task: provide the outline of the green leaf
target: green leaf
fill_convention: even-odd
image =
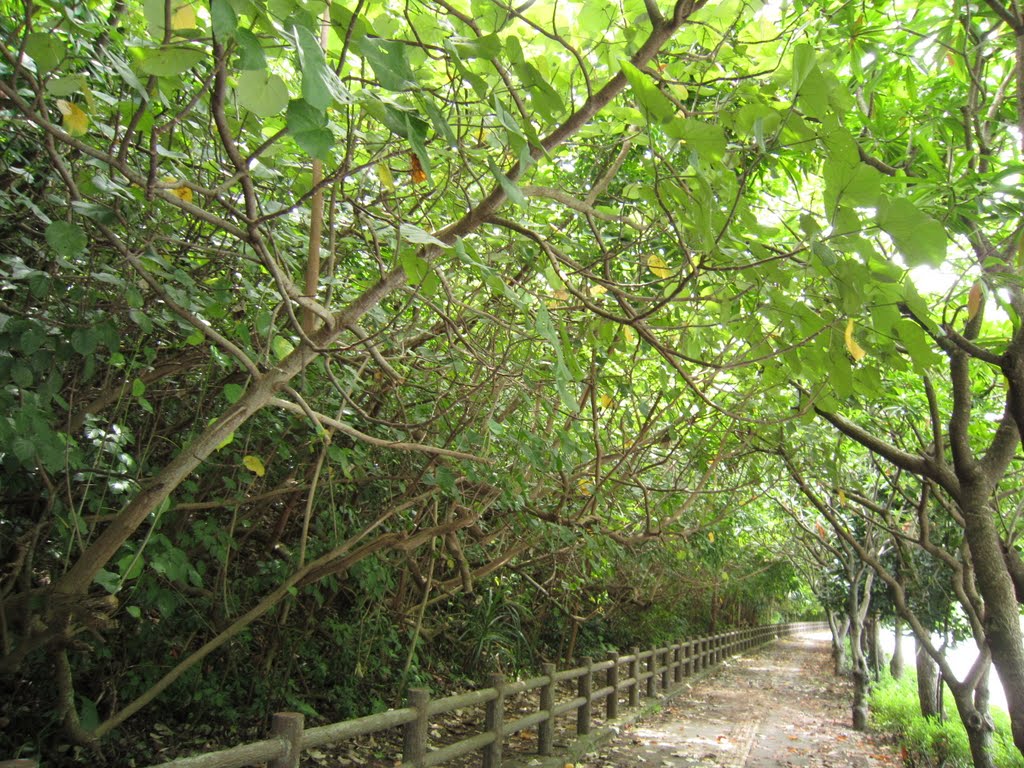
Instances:
[[[146,334],[152,332],[153,328],[153,324],[147,315],[140,310],[136,309],[129,309],[129,318]]]
[[[238,48],[238,58],[235,65],[241,70],[264,70],[267,66],[266,57],[259,39],[250,31],[244,28],[240,28],[235,31],[235,38]]]
[[[142,60],[139,65],[140,69],[146,74],[163,77],[175,76],[185,72],[207,57],[207,52],[203,50],[186,46],[171,46],[146,51]]]
[[[22,351],[27,355],[33,355],[43,344],[46,340],[46,335],[40,328],[34,327],[30,327],[20,336],[20,346]]]
[[[84,252],[88,242],[87,234],[75,224],[63,221],[53,221],[46,227],[45,238],[49,246],[59,255],[67,259],[71,259],[80,255]]]
[[[327,161],[330,156],[330,151],[334,145],[334,137],[327,125],[326,113],[318,109],[303,99],[289,101],[287,113],[287,126],[288,130],[303,151],[312,157]]]
[[[279,361],[283,360],[294,351],[294,345],[287,339],[278,335],[273,338],[271,344],[271,348],[275,358]]]
[[[452,247],[428,232],[417,226],[410,224],[404,223],[399,226],[399,233],[402,240],[417,244],[429,244],[438,246],[446,249]]]
[[[414,250],[407,249],[400,254],[400,262],[403,269],[410,284],[415,285],[419,284],[429,274],[430,268],[429,263],[417,254]]]
[[[458,140],[444,116],[430,98],[421,99],[421,104],[431,121],[437,134],[444,138],[446,143],[449,148],[456,148],[458,145]]]
[[[239,105],[247,109],[260,117],[271,117],[279,114],[286,109],[289,103],[289,95],[287,87],[282,78],[277,75],[272,75],[264,70],[246,70],[240,74],[236,88],[236,94]]]
[[[52,33],[34,32],[26,36],[23,44],[27,55],[31,57],[36,66],[37,73],[42,76],[56,68],[67,55],[67,48],[63,41]]]
[[[845,205],[868,207],[876,207],[881,191],[881,174],[875,169],[863,163],[852,165],[840,162],[828,162],[824,164],[823,178],[825,183],[823,198],[826,214],[831,221],[841,200]]]
[[[164,37],[165,27],[165,0],[144,0],[143,5],[143,13],[147,23],[148,31],[149,35],[153,40],[162,41]]]
[[[16,361],[10,371],[10,379],[14,384],[23,389],[31,387],[34,381],[34,376],[31,368],[22,361]]]
[[[819,119],[823,119],[829,111],[829,83],[815,66],[805,78],[799,91],[798,102],[806,115]]]
[[[679,140],[688,148],[697,153],[702,160],[709,162],[719,160],[724,156],[726,149],[726,138],[722,127],[699,120],[686,118],[681,120],[672,120],[666,127],[666,133]]]
[[[334,71],[327,65],[323,50],[312,32],[304,27],[295,26],[294,31],[300,70],[302,74],[302,95],[304,100],[317,109],[324,110],[336,101],[343,103],[349,101],[348,95]]]
[[[795,46],[793,53],[791,89],[794,94],[799,93],[805,81],[816,65],[816,53],[814,49],[811,45],[805,43],[801,43]]]
[[[676,113],[676,107],[658,88],[654,82],[645,74],[628,61],[623,60],[619,64],[630,85],[632,93],[638,106],[649,118],[657,122],[664,123],[672,119]]]
[[[46,81],[46,90],[47,94],[56,97],[65,97],[80,92],[87,87],[87,78],[83,75],[70,75]]]
[[[237,384],[226,384],[223,390],[225,398],[230,404],[234,404],[241,398],[244,393],[244,387]]]
[[[502,53],[502,42],[497,34],[492,33],[473,39],[458,39],[452,42],[452,46],[458,56],[465,59],[470,58],[480,58],[491,59],[496,58]]]
[[[118,560],[118,569],[121,580],[129,580],[138,578],[144,570],[144,558],[135,553],[131,553],[124,556]]]
[[[525,198],[520,189],[501,171],[490,157],[487,157],[488,163],[491,172],[510,201],[525,209],[527,206]]]
[[[916,371],[921,374],[925,374],[942,363],[943,359],[934,348],[929,337],[917,323],[907,318],[902,318],[895,323],[895,328],[900,340],[910,357]]]
[[[358,54],[369,62],[381,87],[393,91],[404,91],[416,88],[418,84],[406,57],[406,44],[399,41],[389,40],[368,36],[356,40],[353,47]]]
[[[222,41],[230,38],[234,36],[238,25],[237,16],[234,9],[228,0],[210,0],[210,9],[212,28],[215,37]]]
[[[146,390],[146,386],[144,382],[138,378],[134,378],[132,385],[132,397],[140,397],[144,394]]]
[[[16,437],[11,444],[11,448],[16,458],[23,463],[30,463],[35,454],[35,445],[32,440],[24,437]]]
[[[529,91],[533,104],[543,117],[550,121],[555,120],[564,110],[564,104],[559,94],[548,81],[534,65],[522,59],[522,54],[520,49],[519,54],[520,60],[513,60],[513,67],[517,75],[523,84]],[[506,44],[507,49],[515,49],[519,42],[514,38],[508,39],[516,42],[512,45]]]
[[[888,234],[910,267],[925,264],[938,267],[946,257],[947,238],[945,228],[937,221],[921,211],[911,201],[901,198],[893,199],[883,197],[878,209],[876,220],[878,226]]]
[[[93,582],[103,587],[108,593],[113,594],[117,593],[121,586],[121,579],[117,574],[105,569],[100,569],[93,578]]]
[[[265,467],[261,459],[254,455],[245,455],[242,460],[243,465],[258,477],[263,477],[266,472]]]

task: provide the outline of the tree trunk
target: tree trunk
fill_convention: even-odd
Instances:
[[[938,702],[938,697],[941,693],[939,686],[938,668],[935,662],[919,642],[917,646],[915,658],[917,673],[917,684],[919,704],[921,715],[925,717],[935,717],[939,715]]]
[[[870,618],[866,625],[867,655],[871,673],[875,682],[880,679],[883,662],[883,652],[881,647],[880,618],[877,614],[873,614]]]
[[[854,685],[854,697],[852,707],[852,717],[853,729],[861,731],[866,730],[869,716],[868,696],[870,689],[870,672],[862,647],[862,638],[863,628],[859,620],[852,620],[850,630],[852,673]]]
[[[846,665],[846,641],[850,624],[848,616],[841,616],[836,612],[827,610],[827,618],[832,637],[832,656],[835,676],[841,675]]]
[[[852,677],[854,684],[854,697],[852,707],[852,725],[855,730],[862,731],[867,729],[869,713],[868,695],[870,690],[871,677],[867,659],[864,650],[865,631],[864,622],[865,608],[861,607],[858,597],[860,578],[855,578],[849,587],[848,609],[852,671]],[[870,600],[869,583],[864,590],[863,600]]]
[[[902,637],[903,623],[901,617],[896,617],[894,624],[894,652],[889,664],[889,671],[893,679],[900,679],[904,671],[904,663]]]
[[[1019,751],[1024,755],[1024,637],[1021,632],[1020,611],[1013,582],[1004,560],[1000,538],[986,497],[979,498],[981,492],[964,483],[960,506],[964,513],[965,533],[975,570],[977,584],[985,603],[987,638],[994,666],[999,674],[1006,696],[1014,743]]]
[[[992,734],[994,730],[994,724],[986,709],[979,710],[974,703],[978,698],[978,692],[984,689],[980,697],[983,702],[987,702],[987,680],[983,679],[975,690],[973,697],[971,691],[960,686],[952,690],[958,713],[967,733],[974,768],[997,768],[993,760],[992,751]]]

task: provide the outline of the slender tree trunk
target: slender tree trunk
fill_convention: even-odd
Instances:
[[[894,622],[894,652],[889,664],[890,675],[895,679],[900,679],[904,671],[904,663],[902,638],[903,624],[901,617],[897,617]]]
[[[865,631],[864,622],[865,609],[861,605],[861,600],[870,600],[870,594],[866,584],[863,596],[858,600],[860,578],[856,578],[850,583],[847,612],[849,617],[852,676],[854,684],[854,698],[852,706],[852,725],[855,730],[863,731],[867,729],[869,713],[868,694],[869,696],[871,678],[867,659],[864,650]]]
[[[883,664],[883,652],[881,646],[880,623],[880,618],[877,613],[872,615],[866,625],[867,655],[871,673],[876,682],[880,679],[881,671]]]
[[[919,642],[918,642],[915,656],[917,675],[917,684],[919,704],[921,715],[925,717],[935,717],[939,714],[938,705],[939,685],[938,668],[935,662]]]
[[[853,729],[862,731],[867,729],[869,712],[868,697],[870,686],[870,674],[867,661],[861,647],[863,628],[860,621],[851,621],[850,637],[851,645],[852,677],[854,684],[854,698],[852,708]]]
[[[1019,751],[1024,755],[1024,637],[1021,632],[1020,611],[1013,583],[1003,557],[1000,538],[986,498],[979,498],[980,494],[965,482],[960,506],[964,513],[966,537],[974,565],[977,584],[985,603],[987,638],[994,666],[998,673],[1006,695],[1014,743]]]
[[[835,676],[841,675],[846,665],[846,641],[850,624],[849,617],[841,615],[834,611],[829,610],[826,614],[832,637],[832,657]]]
[[[961,686],[951,688],[960,718],[964,725],[968,737],[974,768],[997,768],[992,755],[992,735],[994,731],[994,724],[987,711],[988,688],[987,679],[983,679],[975,689],[972,697],[971,691]],[[985,709],[980,709],[975,706],[975,702],[978,698],[981,691],[980,700],[986,705]]]

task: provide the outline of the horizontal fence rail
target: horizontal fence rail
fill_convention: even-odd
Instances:
[[[302,714],[293,712],[274,713],[268,738],[220,751],[172,760],[149,768],[241,768],[264,763],[270,768],[298,768],[303,750],[334,745],[356,737],[401,727],[403,735],[401,768],[429,768],[480,750],[482,768],[501,768],[503,745],[509,735],[535,729],[539,756],[552,755],[556,718],[575,712],[577,736],[589,734],[596,706],[602,708],[607,722],[619,717],[620,696],[624,694],[631,709],[640,705],[642,698],[651,698],[680,684],[684,679],[712,668],[727,658],[788,635],[826,628],[821,622],[802,622],[739,629],[648,650],[633,649],[629,654],[612,653],[602,662],[585,657],[576,668],[557,670],[554,664],[542,664],[542,675],[521,681],[508,681],[500,674],[491,675],[486,688],[436,699],[425,689],[409,689],[406,706],[370,716],[307,729]],[[432,748],[429,739],[429,718],[467,707],[484,707],[482,731],[444,747]],[[511,696],[538,691],[539,709],[512,721],[505,719],[504,702]],[[571,684],[577,695],[561,701],[557,700],[558,684]]]

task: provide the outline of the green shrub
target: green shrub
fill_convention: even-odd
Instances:
[[[916,675],[911,670],[897,681],[886,675],[873,691],[871,697],[872,721],[877,728],[897,735],[911,759],[910,765],[928,768],[941,765],[947,768],[969,768],[973,765],[966,732],[957,715],[955,705],[950,694],[946,690],[944,704],[947,717],[945,721],[921,716],[917,698]],[[992,715],[997,727],[993,739],[993,762],[1002,768],[1024,768],[1024,758],[1013,745],[1008,716],[1000,709],[993,709]]]

